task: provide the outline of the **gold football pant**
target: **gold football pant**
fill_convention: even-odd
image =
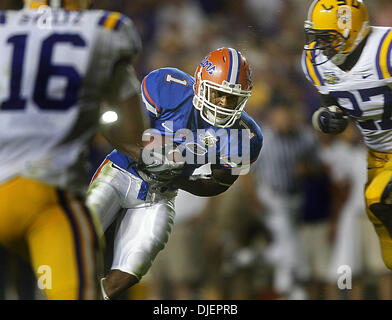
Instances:
[[[379,238],[382,252],[382,256],[385,264],[389,269],[392,269],[392,197],[392,154],[375,152],[370,150],[368,152],[368,180],[366,186],[365,193],[367,213],[369,218],[374,225],[377,234]]]
[[[0,185],[0,244],[7,248],[29,256],[36,276],[38,285],[45,293],[49,299],[98,299],[98,277],[100,256],[101,247],[96,233],[100,228],[81,200],[67,192],[34,180],[19,177]]]

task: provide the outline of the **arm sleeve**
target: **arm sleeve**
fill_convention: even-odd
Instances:
[[[311,53],[304,50],[302,55],[301,62],[302,69],[305,76],[310,83],[317,89],[320,94],[327,94],[328,90],[326,86],[325,85],[324,80],[321,74],[321,70],[319,70],[319,66],[313,64],[312,62]]]
[[[99,39],[96,49],[100,58],[100,67],[104,70],[102,94],[104,100],[109,103],[114,104],[127,99],[134,95],[139,93],[140,87],[133,64],[142,47],[140,38],[132,21],[126,16],[116,12],[107,12],[99,19]]]
[[[162,108],[160,104],[159,96],[157,90],[157,83],[159,83],[159,74],[157,70],[155,70],[143,78],[141,85],[141,95],[144,106],[150,121],[154,121],[160,117],[162,113]]]

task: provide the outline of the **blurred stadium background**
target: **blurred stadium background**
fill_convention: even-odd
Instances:
[[[208,199],[195,197],[182,193],[178,196],[176,224],[166,249],[161,252],[151,270],[142,281],[128,292],[125,299],[392,299],[392,283],[390,274],[382,264],[375,234],[362,211],[361,197],[355,197],[354,193],[365,172],[366,162],[361,169],[349,172],[354,161],[365,161],[362,144],[354,127],[340,137],[326,137],[317,134],[310,126],[311,114],[320,104],[316,91],[306,80],[301,69],[301,57],[304,40],[303,26],[310,0],[95,0],[95,8],[123,12],[132,18],[143,42],[143,50],[135,64],[140,79],[155,68],[170,66],[179,68],[193,75],[197,65],[207,53],[221,46],[229,46],[240,50],[247,58],[253,70],[254,89],[246,109],[259,123],[263,129],[284,139],[270,153],[276,155],[275,159],[260,159],[250,175],[241,177],[236,184],[223,195]],[[43,299],[30,270],[20,259],[0,251],[0,299]],[[392,20],[392,2],[388,0],[367,1],[371,16],[371,24],[389,26]],[[339,276],[334,262],[346,258],[352,270],[352,285],[350,290],[338,290],[337,283]],[[98,134],[90,158],[90,171],[92,175],[111,148]],[[302,131],[311,136],[312,145],[303,149],[292,160],[286,146],[295,147],[295,136]],[[280,196],[279,200],[286,211],[278,220],[279,213],[271,217],[273,209],[263,198],[265,188]],[[264,171],[273,167],[269,162],[281,165],[281,169],[267,177]],[[339,171],[332,167],[342,163],[347,165]],[[267,138],[262,153],[270,148]]]

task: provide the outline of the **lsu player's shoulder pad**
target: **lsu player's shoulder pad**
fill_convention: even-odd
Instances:
[[[140,37],[131,19],[122,13],[110,11],[100,11],[98,16],[97,23],[98,28],[103,32],[107,42],[106,44],[106,48],[110,48],[117,51],[122,56],[127,56],[133,58],[141,51],[142,46]]]
[[[317,53],[318,52],[303,50],[302,58],[301,61],[302,69],[305,75],[309,82],[318,88],[324,86],[325,84],[323,79],[320,73],[319,66],[314,65],[312,61],[318,58],[319,57]]]
[[[179,107],[184,104],[187,100],[192,99],[194,93],[193,88],[195,81],[193,77],[186,73],[176,68],[161,68],[151,72],[143,78],[141,86],[142,100],[149,115],[153,120],[158,118],[168,120],[173,111],[180,112]]]
[[[376,61],[377,72],[379,80],[392,80],[392,28],[382,27],[376,27],[376,31],[380,33],[381,39],[377,48]]]

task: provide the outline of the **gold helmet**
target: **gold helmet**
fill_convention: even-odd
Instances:
[[[363,0],[314,0],[309,9],[308,17],[304,25],[306,40],[305,50],[319,50],[328,58],[323,63],[329,60],[338,65],[342,64],[346,58],[370,32],[369,19],[368,10]],[[315,57],[312,62],[315,64]]]
[[[87,9],[91,6],[93,1],[91,0],[24,0],[24,6],[25,8],[36,9],[40,7],[41,6],[50,6],[54,8],[63,8],[67,10],[82,10]]]

